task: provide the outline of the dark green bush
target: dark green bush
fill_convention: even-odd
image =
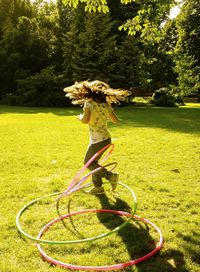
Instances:
[[[179,94],[174,94],[170,88],[169,88],[164,87],[159,89],[154,92],[151,99],[151,103],[157,106],[164,107],[175,107],[179,105],[183,105],[184,104],[182,98]]]
[[[14,105],[33,106],[65,106],[70,104],[70,101],[65,96],[63,89],[66,85],[66,83],[62,75],[56,75],[52,66],[44,69],[39,73],[30,76],[23,79],[17,79],[17,89],[15,93],[11,93],[7,94],[4,98],[4,103]]]

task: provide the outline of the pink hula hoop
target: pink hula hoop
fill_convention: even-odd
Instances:
[[[71,191],[66,194],[68,195],[81,189],[88,186],[90,183],[90,182],[86,184],[81,186],[81,185],[84,181],[88,179],[88,177],[89,177],[100,170],[105,167],[105,168],[109,166],[114,165],[111,169],[110,171],[111,171],[116,167],[117,163],[115,162],[102,166],[101,166],[97,168],[92,171],[91,171],[83,177],[74,185],[73,189],[71,189]]]
[[[78,187],[80,184],[84,182],[84,181],[88,176],[89,175],[93,174],[93,172],[96,172],[100,170],[101,168],[101,167],[94,170],[80,180],[79,179],[80,176],[89,165],[101,154],[110,147],[112,148],[110,150],[103,159],[101,159],[100,163],[102,163],[109,157],[112,152],[114,148],[114,144],[108,144],[102,148],[89,159],[88,161],[81,169],[76,175],[69,185],[67,189],[61,194],[57,200],[57,201],[63,197],[64,196],[73,192],[73,188],[74,186]]]
[[[75,270],[96,270],[100,271],[120,269],[130,266],[135,265],[148,259],[151,257],[160,250],[163,244],[163,239],[162,234],[159,228],[154,224],[150,221],[137,215],[134,215],[134,218],[152,226],[158,233],[159,235],[159,242],[155,249],[143,256],[134,260],[131,260],[125,263],[115,264],[116,265],[102,266],[83,266],[66,263],[56,260],[47,255],[42,249],[40,244],[37,244],[37,247],[44,259],[53,264],[65,268]],[[113,213],[126,216],[128,217],[132,216],[131,214],[123,211],[112,210],[106,209],[91,209],[89,210],[85,210],[73,212],[72,213],[63,215],[53,220],[44,226],[41,230],[38,235],[38,239],[40,239],[45,232],[47,231],[50,226],[59,221],[70,216],[86,213],[93,212],[104,212]]]

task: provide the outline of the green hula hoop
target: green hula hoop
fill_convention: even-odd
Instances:
[[[46,198],[58,195],[63,193],[64,192],[59,192],[47,195],[36,199],[30,202],[22,208],[19,212],[16,217],[16,224],[18,231],[26,237],[30,239],[39,243],[48,244],[74,244],[88,242],[95,241],[95,240],[103,238],[116,232],[117,232],[123,228],[131,221],[135,214],[137,209],[137,200],[135,195],[133,191],[126,185],[120,182],[117,183],[127,189],[128,189],[131,194],[133,198],[133,207],[131,212],[131,216],[127,219],[127,221],[122,224],[114,229],[108,232],[95,236],[88,238],[76,240],[60,240],[62,241],[54,240],[48,240],[40,239],[30,235],[24,231],[20,225],[20,219],[22,215],[28,208],[36,203],[41,200]]]

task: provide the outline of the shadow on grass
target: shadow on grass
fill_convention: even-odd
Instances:
[[[198,134],[200,133],[200,107],[191,107],[169,108],[147,107],[143,107],[127,106],[125,107],[115,108],[115,111],[121,120],[120,125],[121,128],[131,127],[158,128],[179,132]],[[76,106],[72,107],[55,108],[35,107],[28,107],[6,106],[0,105],[0,114],[7,114],[11,113],[15,114],[28,114],[47,113],[51,113],[55,115],[62,116],[71,116],[79,114],[82,110],[81,108]],[[117,127],[110,122],[109,127]]]
[[[80,107],[62,107],[58,108],[40,107],[26,107],[12,106],[8,106],[0,105],[0,114],[30,114],[47,113],[51,113],[55,115],[62,116],[69,116],[76,115],[81,111]]]
[[[181,233],[180,233],[177,235],[185,241],[184,246],[183,246],[189,255],[190,255],[192,262],[196,263],[198,266],[200,263],[199,252],[200,238],[200,234],[198,232],[194,231],[192,231],[190,235],[185,235]]]
[[[135,107],[125,107],[116,111],[121,120],[121,128],[127,127],[152,128],[159,128],[179,132],[198,134],[200,133],[200,107],[190,107],[192,108],[187,107],[179,108],[167,108],[147,107],[143,108]]]
[[[150,230],[148,226],[142,222],[135,220],[134,219],[134,223],[129,223],[122,229],[118,233],[127,249],[131,260],[139,258],[145,255],[153,250],[156,246],[157,241],[153,239],[149,231]],[[176,250],[168,250],[163,254],[159,252],[155,255],[146,261],[142,262],[137,265],[137,271],[140,272],[173,272],[177,271],[182,272],[190,272],[186,269],[183,255],[180,251]],[[123,217],[117,216],[111,213],[106,214],[102,213],[96,213],[101,223],[105,225],[108,229],[112,230],[125,222],[127,220]],[[116,202],[114,204],[110,202],[106,195],[97,195],[98,198],[102,206],[102,208],[106,209],[121,210],[129,212],[132,210],[122,199],[116,198]],[[132,266],[125,268],[125,271],[134,271]],[[114,256],[115,258],[115,262],[119,264],[118,256]]]

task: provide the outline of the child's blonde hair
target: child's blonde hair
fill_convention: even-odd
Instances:
[[[106,83],[102,81],[97,80],[89,82],[89,81],[76,82],[74,85],[64,88],[64,92],[67,92],[66,97],[68,97],[72,100],[72,104],[82,104],[87,100],[92,99],[90,100],[95,100],[101,102],[106,102],[110,104],[114,103],[119,104],[120,104],[120,102],[125,100],[130,94],[130,92],[126,90],[118,89],[113,89]]]

